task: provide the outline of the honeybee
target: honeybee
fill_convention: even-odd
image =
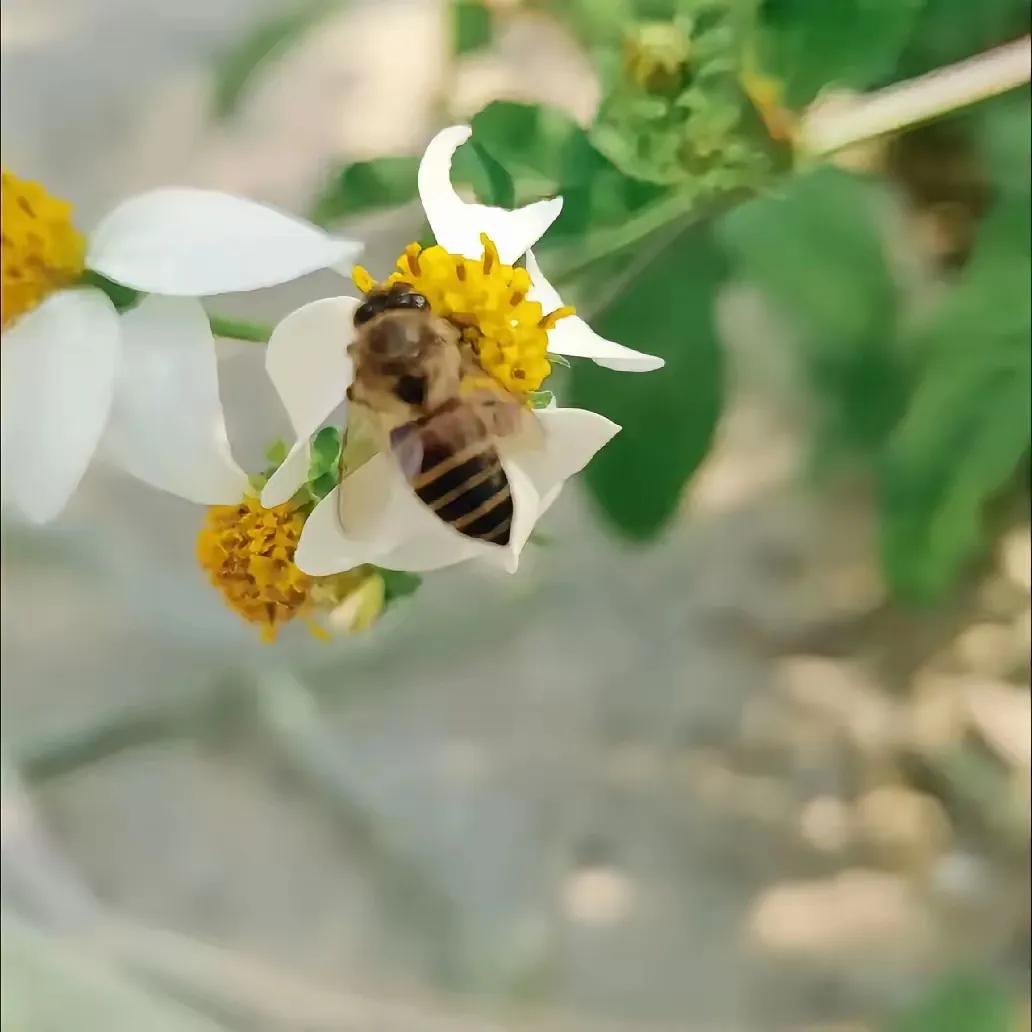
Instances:
[[[534,418],[518,399],[485,374],[455,324],[433,313],[426,297],[404,282],[370,292],[354,314],[355,336],[348,349],[354,363],[354,377],[346,396],[374,414],[404,475],[418,498],[442,521],[465,536],[504,547],[509,543],[514,509],[510,488],[495,442],[499,438],[534,429]]]

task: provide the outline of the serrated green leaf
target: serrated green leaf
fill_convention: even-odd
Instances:
[[[347,165],[332,175],[314,202],[309,216],[320,226],[347,217],[385,208],[396,207],[410,202],[418,198],[417,179],[419,158],[406,156],[387,156]]]
[[[234,114],[261,71],[300,42],[326,18],[343,8],[346,0],[297,0],[289,8],[255,24],[220,57],[215,68],[213,108],[216,118],[228,118]]]
[[[795,330],[799,367],[812,389],[822,424],[818,433],[819,461],[830,462],[879,449],[902,412],[908,379],[896,341],[897,292],[880,235],[881,216],[890,202],[886,190],[877,184],[828,168],[791,180],[780,194],[755,199],[737,207],[721,220],[720,237],[746,279],[755,284]]]
[[[341,433],[340,428],[329,426],[319,430],[312,439],[310,446],[309,480],[312,481],[327,473],[331,473],[336,477],[341,449]]]
[[[664,370],[633,376],[613,372],[583,360],[574,366],[570,381],[571,404],[597,411],[620,423],[623,429],[595,458],[586,471],[586,483],[608,523],[630,539],[645,540],[655,537],[676,512],[685,484],[708,450],[723,398],[723,360],[714,322],[715,296],[726,277],[726,262],[708,227],[699,226],[670,240],[669,231],[644,241],[641,249],[655,248],[654,254],[620,296],[602,313],[591,318],[593,327],[602,335],[634,348],[662,356],[667,361]]]
[[[455,55],[460,56],[482,49],[490,44],[492,36],[492,14],[484,2],[476,0],[452,0],[451,7],[452,31],[452,48]]]
[[[783,83],[785,103],[798,110],[814,99],[818,92],[829,87],[868,88],[890,78],[917,22],[925,0],[838,0],[834,3],[815,3],[810,0],[767,0],[760,6],[760,25],[757,38],[757,57],[761,70]]]
[[[592,145],[585,131],[564,112],[547,106],[495,100],[472,119],[473,139],[511,173],[516,186],[515,196],[521,203],[562,193],[565,204],[558,220],[549,232],[549,239],[580,234],[594,227],[621,223],[632,213],[657,199],[663,192],[662,188],[625,175]]]
[[[930,322],[915,332],[912,345],[925,364],[908,410],[890,440],[882,478],[882,554],[888,577],[900,595],[920,601],[932,600],[943,592],[983,545],[985,504],[1007,486],[1029,451],[1032,422],[1032,362],[1029,345],[1032,323],[1028,286],[1032,271],[1029,254],[1030,206],[1027,197],[1007,200],[988,218],[961,282],[943,300]]]
[[[385,606],[412,594],[420,587],[423,579],[420,575],[406,571],[399,571],[377,568],[384,583],[385,595]]]
[[[338,485],[338,475],[334,472],[326,472],[314,477],[310,478],[307,484],[307,488],[312,500],[318,502],[327,496]]]
[[[1018,1027],[1016,1009],[995,981],[985,976],[965,973],[951,976],[940,981],[893,1022],[890,1027],[891,1032],[1007,1032]]]

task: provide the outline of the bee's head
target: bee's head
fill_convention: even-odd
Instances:
[[[378,316],[390,311],[413,311],[430,312],[429,300],[422,294],[413,290],[410,284],[400,282],[392,284],[388,289],[380,289],[370,292],[356,310],[354,316],[354,324],[356,328],[363,326]]]

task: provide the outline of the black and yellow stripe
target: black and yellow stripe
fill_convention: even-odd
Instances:
[[[432,434],[424,432],[421,436],[424,445],[420,472],[410,480],[417,496],[443,521],[466,536],[504,546],[508,544],[513,514],[513,504],[509,484],[495,447],[486,433],[457,451],[434,440]],[[431,430],[432,415],[423,430]]]

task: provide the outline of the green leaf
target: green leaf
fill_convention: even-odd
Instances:
[[[707,226],[700,226],[671,238],[668,230],[644,241],[641,254],[654,250],[630,284],[603,312],[592,317],[593,328],[603,336],[666,359],[664,370],[634,376],[607,370],[583,359],[575,365],[570,379],[571,404],[599,412],[621,424],[623,429],[595,458],[586,471],[586,484],[608,522],[626,537],[643,541],[657,536],[676,511],[686,482],[708,451],[723,397],[723,360],[714,322],[714,299],[726,276],[726,263]]]
[[[787,106],[798,109],[806,105],[825,87],[869,88],[891,78],[899,58],[913,31],[925,0],[837,0],[833,3],[815,3],[811,0],[763,0],[760,11],[761,23],[757,41],[758,59],[761,70],[783,82]]]
[[[338,484],[338,476],[336,472],[330,471],[309,479],[307,486],[309,493],[314,501],[319,501],[326,497]]]
[[[472,185],[477,200],[485,204],[510,208],[515,206],[515,190],[512,178],[504,165],[473,139],[459,147],[453,159],[452,172],[453,183]]]
[[[1027,90],[1000,97],[972,111],[975,122],[975,133],[986,162],[988,172],[994,186],[1000,191],[1010,194],[1027,194],[1030,188],[1029,167],[1032,162],[1032,104]]]
[[[994,980],[975,974],[956,974],[940,981],[891,1024],[891,1032],[1007,1032],[1018,1027],[1014,1008]]]
[[[387,156],[347,165],[333,174],[313,203],[310,216],[315,223],[322,225],[350,216],[384,208],[395,207],[411,202],[418,197],[417,180],[419,158],[406,156]]]
[[[521,203],[561,193],[564,199],[563,211],[549,234],[549,238],[582,233],[592,227],[622,223],[629,215],[662,195],[663,189],[623,174],[591,144],[585,131],[564,112],[547,106],[495,100],[473,117],[473,140],[510,172],[516,184],[515,194]]]
[[[911,345],[925,363],[909,408],[890,440],[882,478],[882,555],[890,581],[901,595],[919,601],[933,600],[944,591],[983,545],[985,504],[1006,487],[1029,452],[1032,417],[1032,364],[1029,343],[1032,326],[1032,306],[1027,289],[1032,270],[1029,252],[1030,212],[1028,197],[1003,201],[985,222],[973,256],[959,284],[943,300],[931,320],[915,333]]]
[[[272,62],[281,57],[324,20],[344,6],[345,0],[296,0],[288,9],[257,23],[229,48],[218,61],[215,70],[213,105],[215,117],[222,119],[230,117],[237,111],[245,95],[261,72]]]
[[[385,605],[389,605],[398,600],[414,593],[420,586],[423,578],[417,574],[405,571],[398,571],[378,568],[379,573],[384,582],[385,594]]]
[[[897,79],[923,73],[976,54],[1029,32],[1029,0],[925,0],[909,44],[897,70]]]
[[[319,430],[312,439],[310,447],[309,480],[313,481],[325,474],[330,473],[336,476],[341,450],[342,438],[340,428],[329,426]]]
[[[555,400],[555,394],[550,390],[542,390],[529,392],[528,399],[532,408],[537,409],[541,409],[548,408]]]
[[[451,9],[453,54],[460,56],[484,48],[490,44],[492,35],[492,14],[482,0],[452,0]]]
[[[720,236],[745,278],[757,285],[794,328],[799,362],[804,378],[809,381],[822,423],[818,437],[821,458],[826,464],[847,455],[878,450],[901,414],[907,383],[906,371],[896,343],[897,291],[884,252],[878,225],[890,199],[883,187],[828,167],[790,181],[781,194],[754,199],[733,210],[721,221]]]

